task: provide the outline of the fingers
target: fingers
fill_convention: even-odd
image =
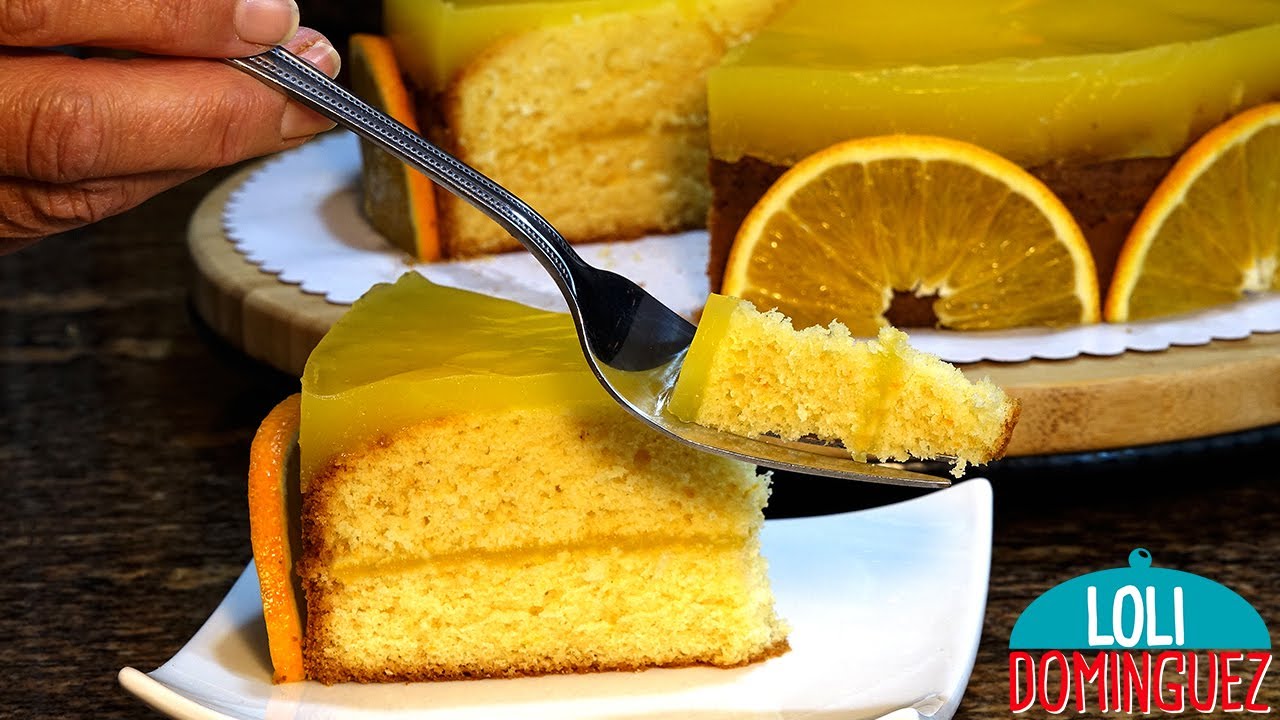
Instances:
[[[286,42],[298,28],[299,12],[293,0],[4,0],[0,4],[0,45],[20,47],[47,47],[73,45],[91,45],[169,55],[205,57],[231,57],[255,54],[266,46]]]
[[[115,177],[170,170],[204,170],[282,150],[334,124],[290,101],[277,91],[223,62],[202,59],[148,58],[121,60],[104,58],[82,59],[48,53],[38,55],[0,56],[0,175],[66,184],[99,177]],[[339,60],[328,41],[312,30],[302,30],[288,45],[329,74],[336,74]]]
[[[0,177],[0,254],[14,251],[42,237],[76,228],[131,209],[151,197],[199,175],[198,171],[166,171],[129,177],[103,178],[65,184],[53,184]]]
[[[209,169],[296,146],[334,124],[288,100],[282,94],[237,69],[216,60],[143,57],[126,60],[103,58],[79,59],[59,53],[0,49],[0,254],[13,251],[41,237],[79,227],[131,209],[147,199]],[[285,45],[333,77],[341,61],[326,38],[304,27]]]

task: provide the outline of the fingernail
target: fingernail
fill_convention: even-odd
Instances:
[[[293,0],[239,0],[234,17],[235,28],[238,36],[243,41],[257,44],[272,45],[284,42],[293,36],[298,30],[300,18],[299,8]]]
[[[341,58],[335,49],[326,41],[320,40],[300,52],[299,56],[312,64],[317,68],[331,77],[336,77],[341,67]]]
[[[294,102],[289,102],[286,106],[282,117],[281,134],[283,140],[290,140],[313,135],[333,128],[335,123]]]

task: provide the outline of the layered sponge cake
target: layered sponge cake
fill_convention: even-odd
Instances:
[[[305,677],[327,683],[478,678],[691,665],[738,666],[786,651],[786,627],[776,614],[759,538],[770,478],[750,465],[693,450],[637,422],[607,396],[586,366],[569,316],[436,285],[411,272],[395,283],[375,286],[334,326],[311,354],[302,381],[300,450],[303,548],[297,568],[305,595],[306,616],[302,642]]]
[[[705,72],[730,47],[743,41],[786,0],[574,0],[558,2],[492,2],[481,0],[385,0],[384,30],[408,85],[417,98],[417,121],[433,141],[515,193],[548,219],[570,242],[616,239],[704,226],[709,200]],[[503,229],[452,194],[436,192],[443,258],[469,257],[519,248]]]
[[[855,339],[840,322],[794,330],[790,320],[777,311],[760,312],[746,300],[720,295],[710,296],[670,400],[670,412],[684,420],[747,436],[771,435],[784,440],[838,441],[855,459],[888,461],[939,460],[951,463],[953,475],[960,477],[969,464],[984,464],[1004,455],[1019,416],[1020,404],[987,378],[971,380],[956,367],[910,346],[905,332],[886,325],[873,340]]]

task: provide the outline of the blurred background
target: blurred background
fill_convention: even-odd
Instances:
[[[351,34],[360,32],[377,33],[381,32],[382,5],[380,0],[372,2],[359,2],[355,0],[297,0],[301,15],[301,23],[320,31],[330,39],[343,57],[347,57],[347,40]],[[345,72],[338,77],[345,80]]]

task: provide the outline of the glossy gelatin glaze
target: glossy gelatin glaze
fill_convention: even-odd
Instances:
[[[420,421],[463,411],[519,407],[609,405],[613,403],[589,370],[581,353],[571,318],[566,314],[543,311],[493,297],[437,285],[414,273],[407,273],[394,284],[375,285],[333,326],[309,356],[302,378],[302,418],[299,443],[303,488],[309,477],[331,457]]]
[[[940,135],[973,142],[1028,167],[1051,161],[1083,162],[1171,156],[1213,125],[1239,110],[1280,95],[1280,4],[1273,1],[1113,0],[971,0],[944,2],[933,0],[800,0],[750,42],[730,52],[707,80],[712,156],[728,163],[750,156],[782,167],[844,138],[900,132]]]
[[[564,25],[608,14],[653,8],[670,0],[384,0],[384,30],[396,49],[397,57],[409,75],[422,86],[437,91],[443,90],[455,73],[496,41],[520,32],[553,25]]]

